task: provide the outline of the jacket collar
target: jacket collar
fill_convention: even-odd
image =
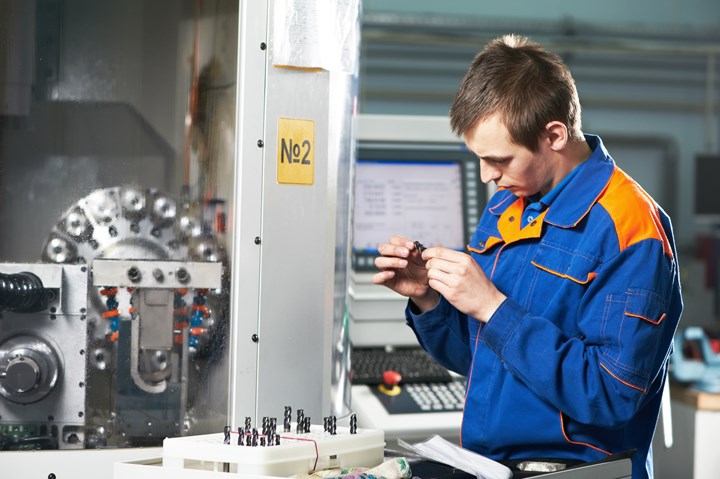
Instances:
[[[547,212],[545,221],[555,226],[567,228],[575,226],[586,215],[605,189],[615,169],[615,164],[605,148],[599,136],[593,135],[585,135],[586,140],[592,150],[592,154],[586,161],[584,165],[559,194]]]
[[[560,227],[567,228],[575,226],[590,210],[606,187],[615,169],[615,164],[605,148],[599,136],[586,134],[585,137],[592,151],[591,155],[580,170],[562,190],[555,199],[545,215],[544,222]],[[499,191],[496,200],[490,205],[489,210],[492,214],[499,216],[511,205],[515,203],[517,197],[506,191]]]

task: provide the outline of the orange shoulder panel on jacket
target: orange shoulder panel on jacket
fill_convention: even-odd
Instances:
[[[631,178],[620,169],[616,167],[614,172],[605,190],[601,195],[598,201],[607,211],[613,220],[618,238],[621,251],[634,244],[647,239],[655,239],[662,242],[665,254],[669,257],[673,257],[672,249],[662,226],[658,207],[650,196]]]

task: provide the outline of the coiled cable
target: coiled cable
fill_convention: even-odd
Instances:
[[[0,310],[7,310],[17,312],[33,312],[40,311],[47,308],[48,304],[48,298],[42,282],[40,278],[34,274],[29,272],[22,272],[14,274],[6,274],[0,273]]]

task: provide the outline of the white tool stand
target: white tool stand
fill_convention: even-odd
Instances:
[[[229,444],[224,443],[225,435],[221,433],[165,439],[161,458],[115,464],[114,477],[138,479],[190,479],[194,478],[225,479],[233,477],[252,478],[279,478],[308,473],[314,470],[354,467],[374,467],[382,463],[384,443],[382,430],[355,429],[339,426],[331,433],[319,425],[308,425],[308,430],[297,430],[297,423],[292,423],[290,433],[278,428],[280,443],[272,446],[258,445],[249,446],[237,444],[238,436],[234,431]],[[251,436],[246,434],[246,441],[251,441]]]

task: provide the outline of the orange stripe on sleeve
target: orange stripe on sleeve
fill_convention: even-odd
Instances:
[[[585,446],[591,448],[607,455],[611,455],[611,453],[591,444],[583,442],[574,441],[569,438],[565,430],[564,423],[563,413],[560,411],[560,424],[562,433],[566,441],[572,444]]]
[[[653,320],[649,318],[639,315],[631,313],[625,312],[625,315],[628,316],[638,318],[650,323],[656,325],[660,324],[664,319],[666,317],[666,313],[663,313],[661,317],[657,320]]]

